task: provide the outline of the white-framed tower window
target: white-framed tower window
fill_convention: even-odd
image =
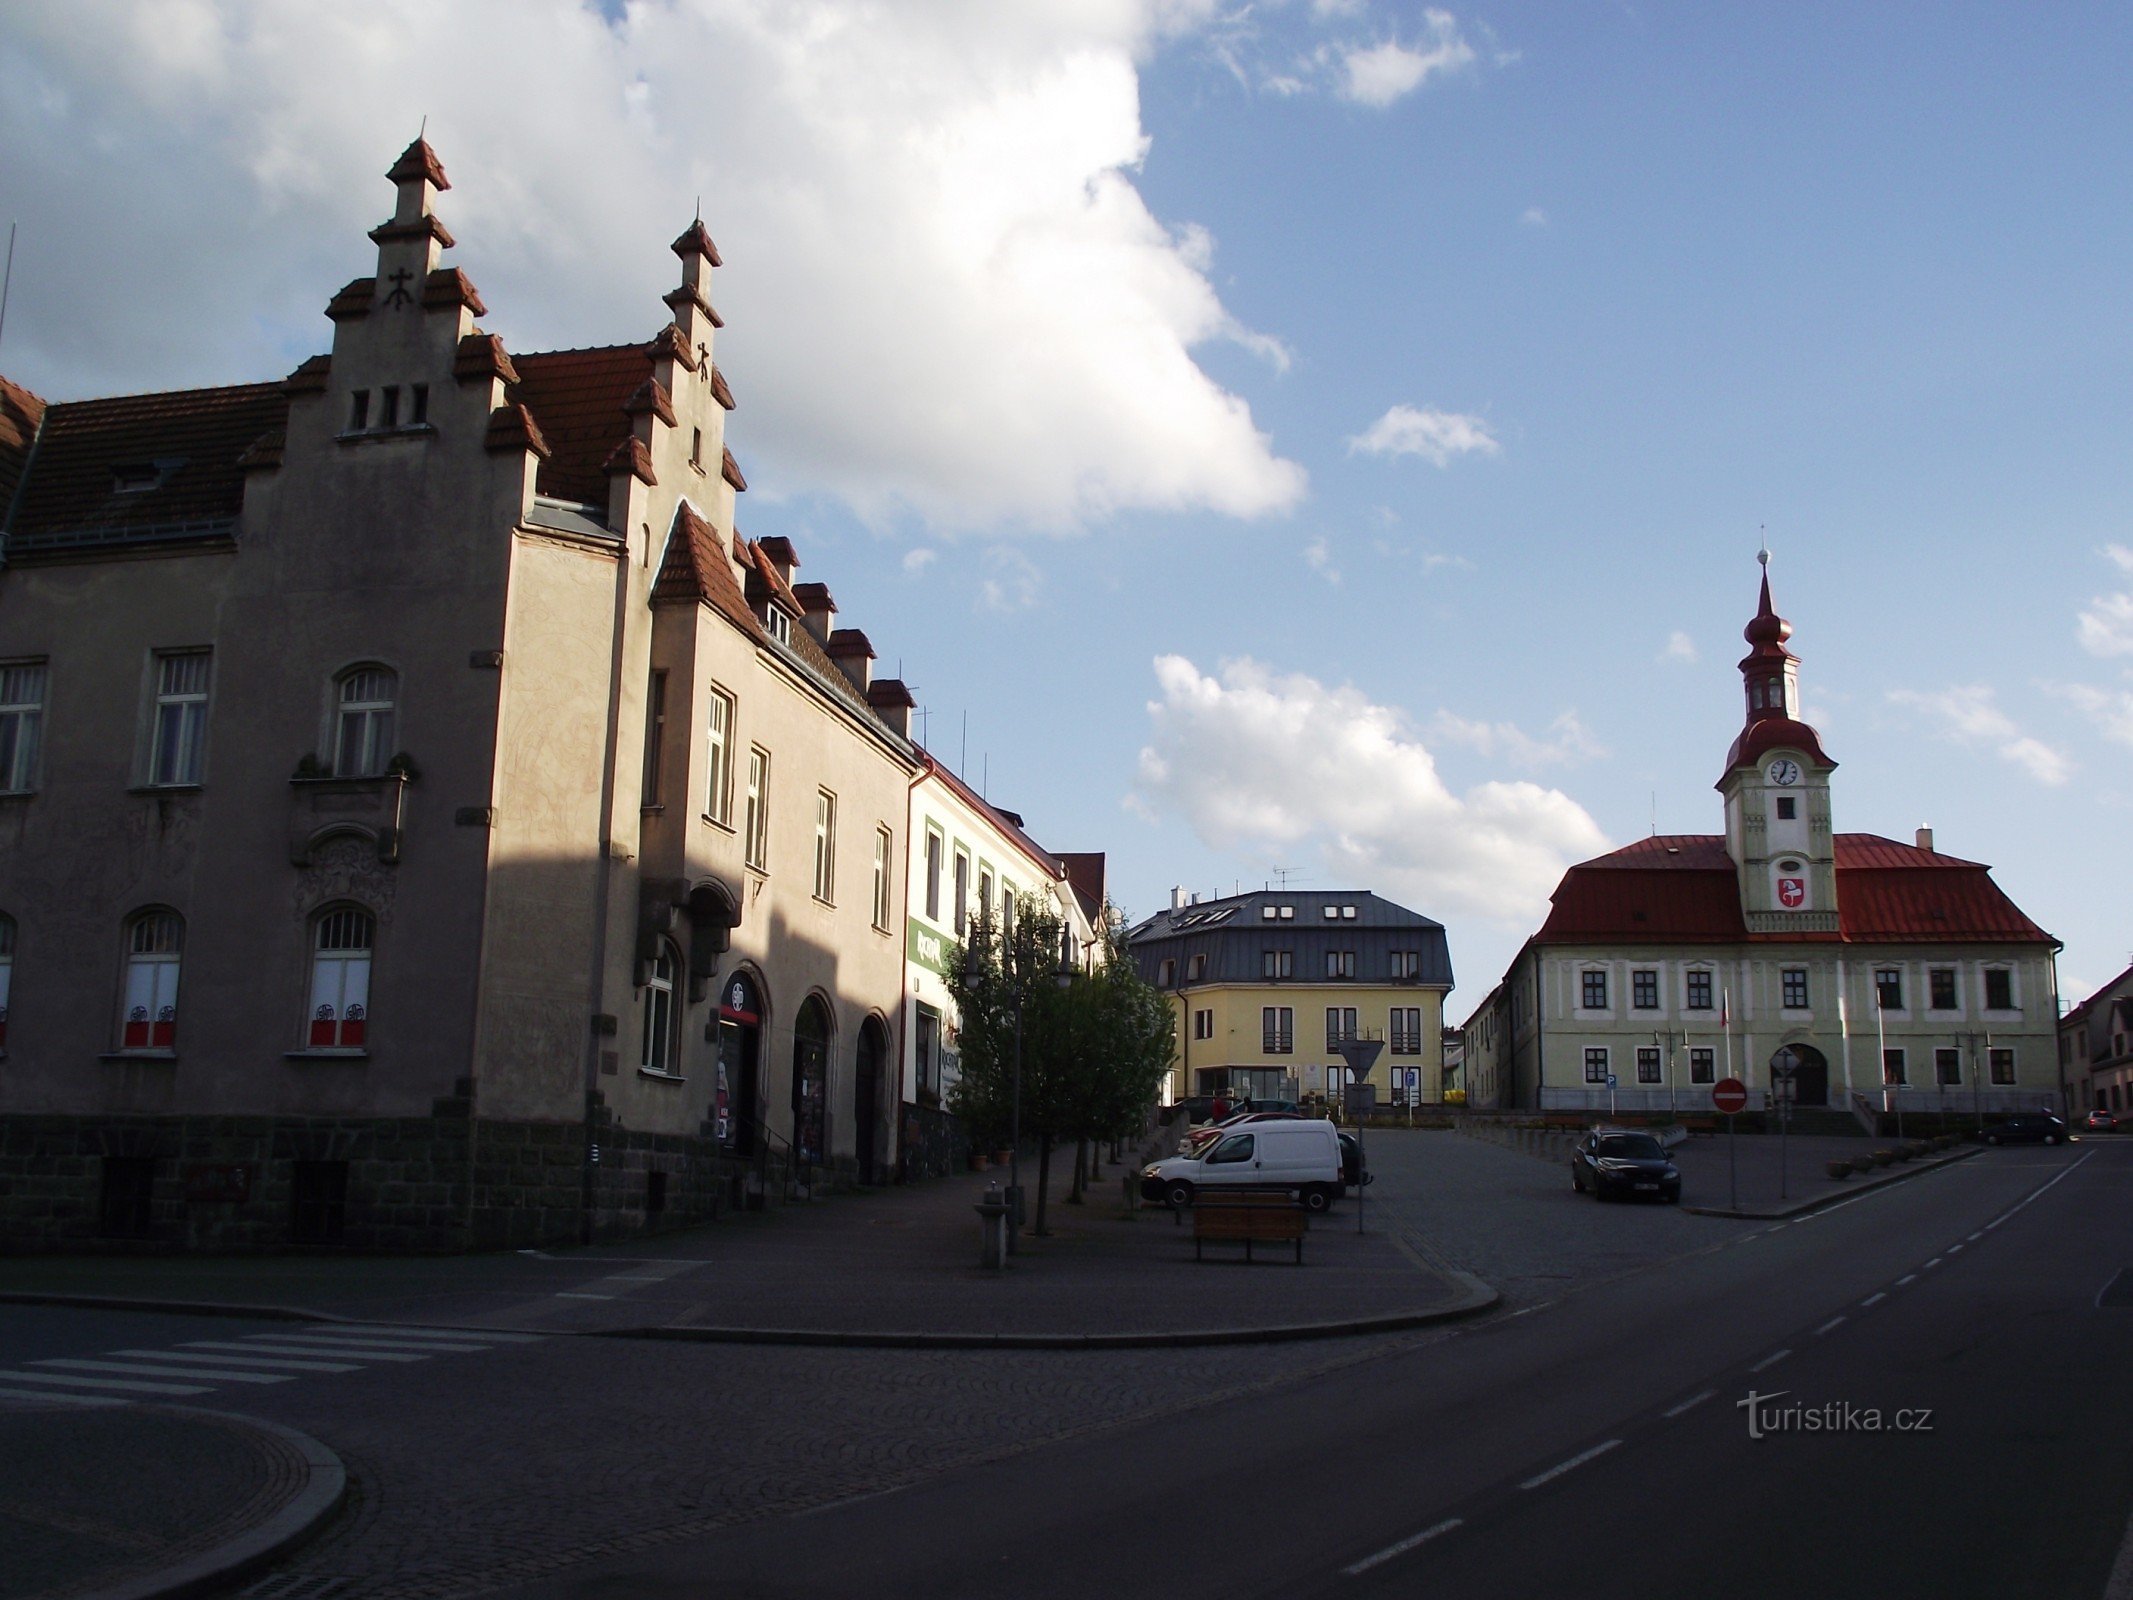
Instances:
[[[767,843],[769,815],[770,754],[760,747],[752,746],[749,754],[745,822],[745,857],[748,865],[760,871],[767,871]]]
[[[640,1066],[643,1071],[662,1076],[677,1076],[675,1044],[678,1031],[675,1003],[675,981],[680,968],[679,953],[670,941],[661,940],[645,984],[642,1001],[642,1048]]]
[[[356,907],[335,907],[315,918],[306,1042],[310,1049],[359,1049],[367,1047],[368,1003],[375,924],[370,912]]]
[[[184,932],[183,919],[171,910],[151,910],[138,915],[128,924],[126,968],[122,1007],[121,1048],[127,1050],[174,1049],[178,994]]]
[[[835,861],[837,797],[828,790],[818,790],[815,825],[814,852],[814,896],[826,903],[835,903]]]
[[[211,661],[208,650],[160,654],[156,659],[156,692],[149,779],[155,786],[192,786],[202,782]]]
[[[393,750],[397,680],[392,671],[374,664],[349,669],[338,678],[334,770],[340,777],[368,777],[382,774]]]
[[[732,697],[714,684],[708,693],[705,814],[716,824],[731,826],[733,767],[732,743],[735,717],[735,705]]]
[[[0,665],[0,792],[19,793],[31,791],[35,784],[47,679],[47,665],[42,662],[22,662]]]
[[[877,930],[888,931],[891,925],[891,861],[893,846],[892,836],[888,828],[876,826],[875,835],[872,909],[873,925]]]

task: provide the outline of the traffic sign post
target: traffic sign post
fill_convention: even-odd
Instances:
[[[1606,1084],[1609,1094],[1609,1110],[1610,1120],[1613,1120],[1616,1114],[1616,1098],[1615,1093],[1618,1082],[1618,1076],[1611,1072],[1607,1075]]]
[[[1800,1059],[1796,1051],[1786,1045],[1773,1056],[1771,1064],[1780,1128],[1780,1200],[1788,1198],[1788,1146],[1789,1108],[1792,1096],[1792,1086]]]
[[[1714,1108],[1726,1116],[1728,1125],[1729,1175],[1729,1209],[1738,1210],[1737,1183],[1737,1164],[1735,1115],[1746,1106],[1748,1097],[1746,1087],[1739,1079],[1730,1076],[1712,1086],[1711,1097]]]

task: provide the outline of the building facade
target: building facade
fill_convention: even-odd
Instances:
[[[1443,1003],[1453,984],[1447,939],[1442,925],[1366,891],[1265,891],[1202,902],[1178,890],[1170,907],[1128,930],[1127,943],[1141,978],[1169,996],[1178,1024],[1179,1057],[1165,1099],[1217,1093],[1298,1099],[1322,1096],[1341,1104],[1351,1076],[1340,1049],[1343,1039],[1383,1040],[1385,1047],[1361,1082],[1374,1088],[1378,1104],[1435,1103],[1443,1099]]]
[[[2067,1012],[2059,1026],[2060,1062],[2068,1087],[2068,1101],[2073,1111],[2104,1110],[2122,1116],[2133,1115],[2133,967],[2128,968]]]
[[[462,1248],[573,1239],[691,1220],[821,1180],[878,1179],[899,1167],[911,797],[929,765],[908,737],[909,692],[871,677],[872,652],[781,538],[745,539],[734,520],[745,481],[724,440],[734,396],[715,360],[714,245],[700,221],[673,244],[681,272],[650,343],[516,354],[475,324],[486,311],[435,208],[445,171],[419,139],[390,170],[396,210],[373,234],[374,266],[331,297],[332,347],[279,382],[51,405],[0,379],[0,1245],[52,1249],[104,1238],[178,1247]]]
[[[1711,836],[1656,836],[1571,868],[1553,894],[1550,915],[1467,1025],[1475,1105],[1576,1111],[1708,1109],[1711,1083],[1736,1075],[1762,1105],[1776,1087],[1799,1107],[1982,1112],[2059,1104],[2054,957],[2059,946],[1998,889],[1985,865],[1938,852],[1925,828],[1912,844],[1834,829],[1833,761],[1798,715],[1797,660],[1785,646],[1791,626],[1774,612],[1766,571],[1742,663],[1747,713],[1718,782],[1725,832]]]

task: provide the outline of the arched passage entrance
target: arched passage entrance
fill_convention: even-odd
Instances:
[[[869,1017],[860,1028],[856,1055],[854,1085],[855,1157],[859,1183],[870,1185],[883,1181],[884,1140],[881,1108],[886,1099],[886,1074],[889,1046],[886,1030],[878,1018]]]
[[[820,1166],[827,1160],[828,1109],[831,1021],[828,1009],[819,996],[810,996],[803,1004],[795,1021],[792,1081],[794,1129],[793,1144],[797,1161],[809,1166]]]
[[[739,1157],[753,1156],[759,1144],[762,1110],[760,1103],[760,1047],[763,1002],[751,977],[739,971],[727,980],[719,995],[717,1073],[714,1106],[715,1124],[719,1138]]]
[[[1771,1082],[1774,1086],[1782,1081],[1782,1069],[1791,1068],[1792,1104],[1802,1107],[1826,1107],[1828,1103],[1829,1075],[1827,1059],[1817,1050],[1804,1042],[1781,1046],[1770,1059]]]

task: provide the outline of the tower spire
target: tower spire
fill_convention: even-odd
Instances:
[[[1744,638],[1752,648],[1739,664],[1746,697],[1746,727],[1770,718],[1798,719],[1797,658],[1784,646],[1791,634],[1791,624],[1776,612],[1772,598],[1769,573],[1770,553],[1766,543],[1757,556],[1761,571],[1758,610],[1744,630]]]

